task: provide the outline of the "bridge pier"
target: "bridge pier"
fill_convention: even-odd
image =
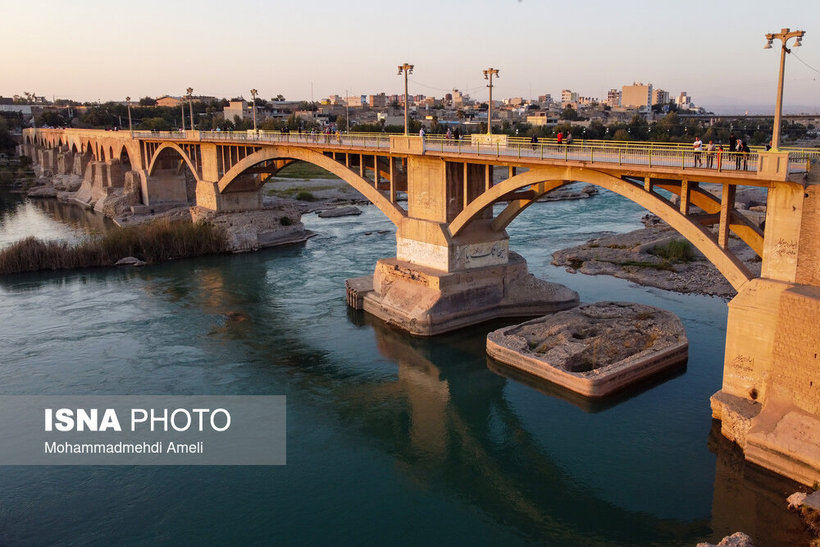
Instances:
[[[218,182],[202,181],[197,182],[195,193],[196,205],[218,212],[234,212],[263,209],[263,198],[261,189],[256,190],[236,191],[219,193]]]
[[[528,272],[526,261],[520,256],[509,251],[509,239],[505,230],[493,231],[489,209],[453,238],[447,226],[470,202],[486,190],[486,169],[484,165],[445,161],[439,158],[410,154],[407,167],[408,197],[408,215],[397,225],[397,257],[379,260],[373,276],[347,280],[348,301],[351,305],[415,335],[430,336],[501,317],[521,317],[541,315],[573,307],[580,303],[577,293],[563,286],[538,279]]]
[[[820,326],[820,185],[780,184],[769,190],[762,271],[762,276],[745,284],[729,304],[723,382],[722,389],[711,398],[713,417],[721,421],[721,433],[739,445],[749,461],[808,485],[820,482]]]

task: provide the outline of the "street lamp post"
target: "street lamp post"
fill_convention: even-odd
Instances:
[[[132,118],[131,115],[131,101],[130,96],[126,97],[126,98],[128,114],[129,128],[129,130],[131,138],[133,138]]]
[[[192,94],[193,90],[190,86],[186,89],[189,103],[189,117],[190,125],[192,132],[194,129],[194,122],[192,108]]]
[[[250,90],[253,100],[252,106],[253,122],[253,126],[254,134],[258,133],[257,132],[256,112],[255,103],[256,97],[258,92],[255,88]]]
[[[798,47],[802,45],[801,41],[806,31],[792,31],[788,28],[783,28],[780,33],[772,33],[766,34],[767,42],[763,49],[771,49],[774,38],[782,41],[778,84],[774,122],[772,141],[771,145],[773,151],[778,151],[780,143],[780,129],[782,109],[782,99],[784,80],[785,54],[792,51],[786,47],[788,40],[792,38],[797,38],[793,47]]]
[[[398,66],[398,75],[402,75],[404,73],[405,88],[404,99],[404,134],[409,135],[409,119],[408,110],[409,106],[408,97],[408,74],[412,73],[415,65],[404,63]]]
[[[346,117],[346,134],[349,134],[350,130],[349,115],[349,92],[346,88],[345,93]]]
[[[483,72],[485,79],[489,79],[489,85],[487,86],[489,89],[488,115],[487,130],[487,134],[490,135],[491,133],[492,107],[492,91],[493,85],[492,81],[494,76],[499,77],[499,69],[490,68],[489,69],[483,70]]]

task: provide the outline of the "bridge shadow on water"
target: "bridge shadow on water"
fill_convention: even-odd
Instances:
[[[430,339],[410,336],[362,313],[349,310],[348,317],[360,327],[373,329],[381,355],[397,363],[399,391],[405,398],[403,412],[398,413],[395,405],[373,404],[371,397],[364,397],[352,412],[367,417],[362,427],[395,455],[399,467],[415,481],[428,487],[439,484],[490,514],[497,520],[525,532],[528,539],[551,544],[572,545],[674,543],[693,542],[710,534],[709,523],[701,520],[691,521],[658,518],[652,515],[626,509],[605,499],[554,461],[545,445],[529,431],[505,396],[506,377],[475,367],[474,363],[483,361],[483,339],[488,328],[468,329]],[[589,411],[603,411],[604,407],[592,407]],[[384,386],[373,388],[382,394]]]

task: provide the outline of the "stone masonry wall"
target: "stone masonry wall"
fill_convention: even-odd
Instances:
[[[820,286],[820,185],[810,185],[805,191],[806,195],[803,208],[802,221],[800,230],[799,247],[800,251],[798,258],[796,282],[802,284]]]
[[[808,413],[820,416],[820,338],[816,319],[820,317],[820,287],[802,286],[783,291],[780,301],[779,313],[773,351],[773,360],[770,378],[772,383],[780,393],[791,398],[794,405]]]

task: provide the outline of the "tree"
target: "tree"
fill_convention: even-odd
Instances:
[[[157,105],[157,101],[153,98],[147,96],[142,98],[139,101],[139,105],[142,106],[155,106]]]
[[[631,135],[624,129],[617,129],[614,134],[613,139],[617,141],[623,141],[632,140]]]
[[[642,140],[646,140],[649,134],[647,122],[643,116],[636,114],[633,117],[628,127],[628,131],[633,139]]]
[[[10,133],[7,122],[4,118],[0,117],[0,149],[6,149],[4,150],[13,149],[17,145],[17,141]]]
[[[277,94],[276,96],[271,99],[271,101],[284,101],[286,100],[283,94]]]
[[[164,131],[171,130],[173,126],[172,124],[163,118],[159,117],[152,118],[143,119],[138,126],[139,129],[149,130]]]
[[[52,127],[62,127],[68,125],[65,117],[60,112],[45,110],[40,113],[36,118],[35,122],[38,127],[43,127],[47,126]]]
[[[574,120],[578,120],[578,114],[576,110],[570,106],[568,106],[562,110],[560,118],[566,120],[572,121]]]

